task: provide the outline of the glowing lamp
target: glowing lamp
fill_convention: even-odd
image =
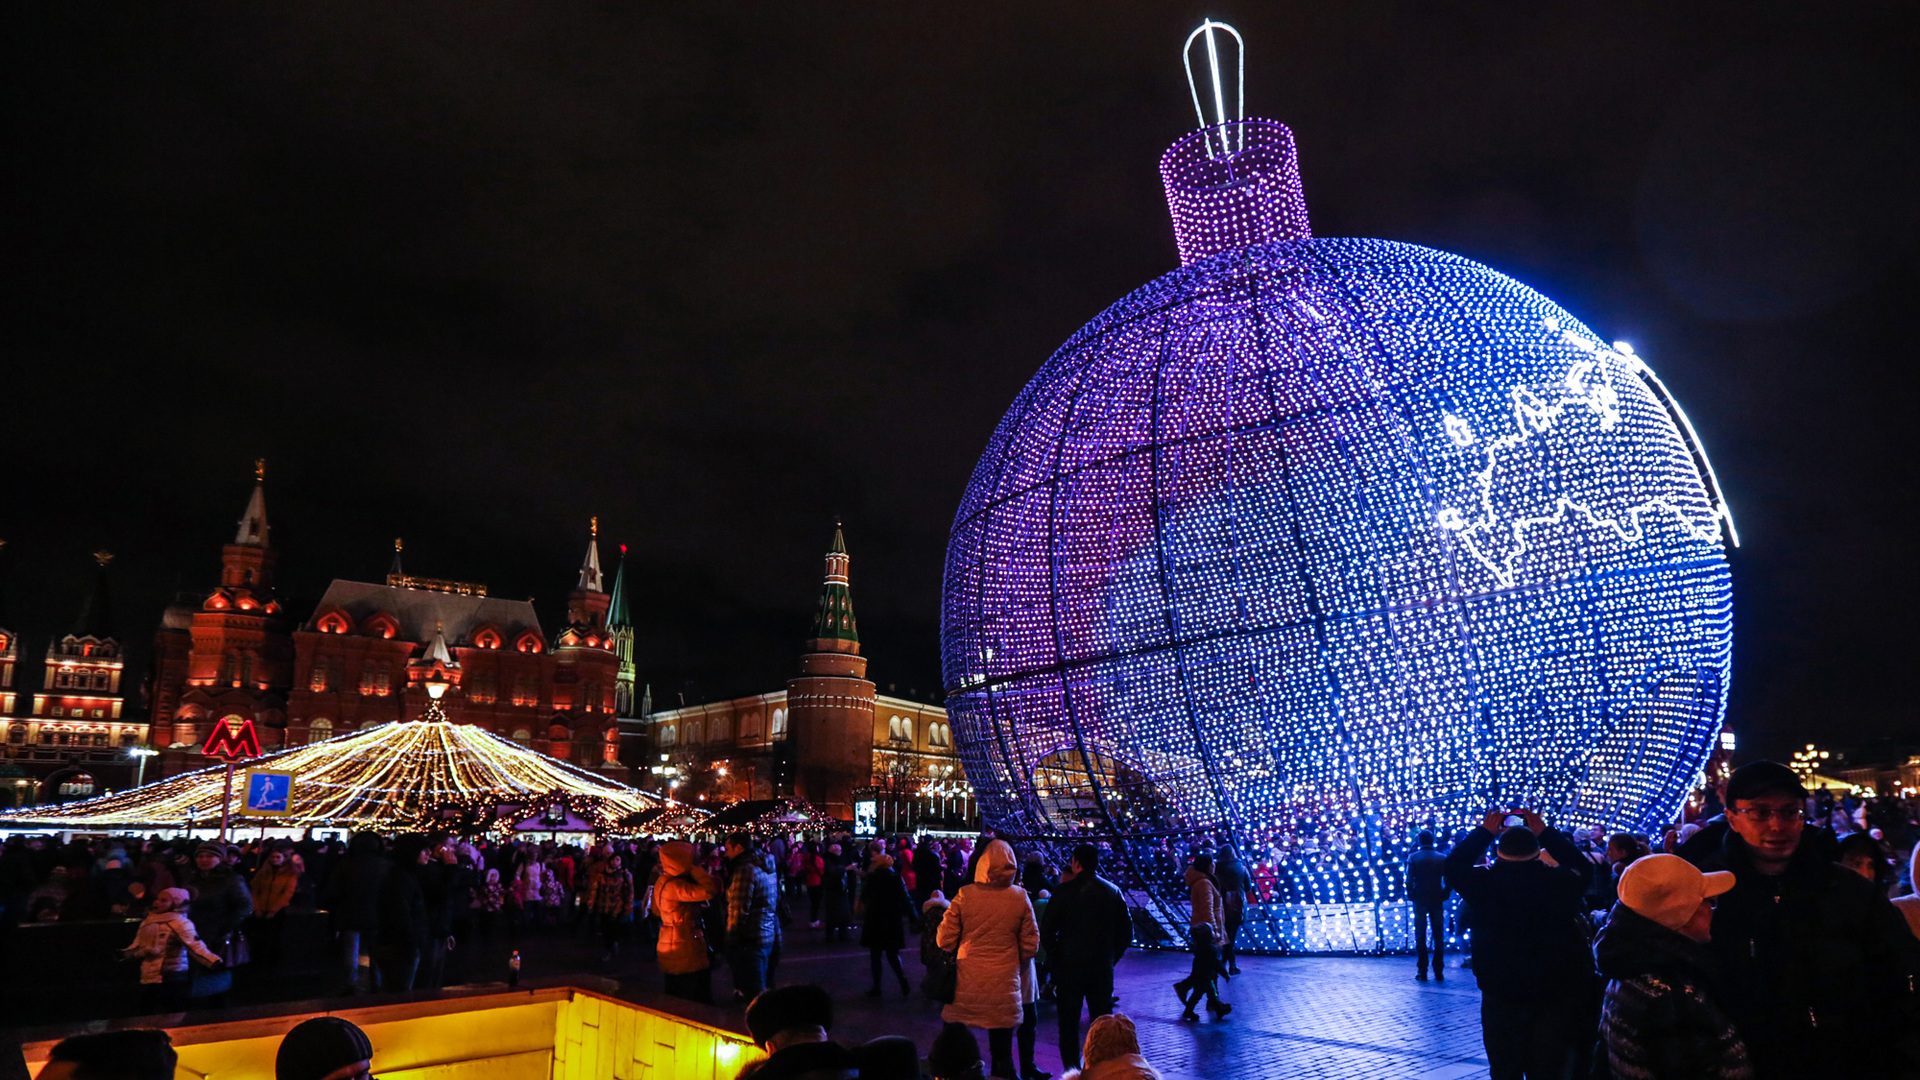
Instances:
[[[429,697],[435,701],[439,701],[444,695],[451,684],[443,674],[436,670],[428,674],[423,680],[423,685]]]
[[[1160,162],[1182,266],[1103,311],[1046,361],[998,425],[960,503],[947,552],[942,619],[943,677],[958,750],[989,826],[1062,844],[1107,835],[1130,878],[1162,893],[1167,925],[1185,927],[1177,853],[1231,840],[1277,876],[1243,932],[1257,950],[1364,950],[1399,946],[1409,929],[1400,861],[1420,828],[1447,834],[1478,820],[1488,806],[1532,806],[1558,825],[1647,830],[1670,820],[1717,742],[1729,676],[1733,613],[1725,545],[1738,541],[1705,455],[1683,413],[1639,354],[1605,341],[1543,295],[1475,261],[1412,244],[1311,235],[1288,128],[1227,113],[1216,64],[1213,115],[1185,137]]]

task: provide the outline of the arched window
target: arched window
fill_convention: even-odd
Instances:
[[[897,742],[901,740],[901,718],[896,715],[889,718],[889,731],[888,735],[889,741]]]
[[[686,721],[684,734],[687,745],[698,745],[705,741],[704,723],[699,719]]]
[[[513,741],[523,746],[528,745],[531,739],[531,732],[525,727],[514,729],[512,736]]]
[[[663,747],[670,747],[675,745],[677,740],[677,727],[671,723],[661,726],[657,744]]]
[[[191,746],[196,744],[197,726],[193,720],[176,720],[174,727],[174,745],[180,745]]]
[[[609,764],[618,763],[619,735],[617,727],[608,727],[605,733],[604,761]]]
[[[773,711],[770,732],[772,737],[777,738],[784,737],[787,733],[787,711],[783,708],[777,708]]]
[[[315,692],[324,692],[329,688],[330,662],[325,656],[315,659],[310,680],[310,689]]]
[[[709,739],[716,742],[725,742],[731,740],[731,717],[723,717],[714,718],[710,724]]]
[[[755,710],[743,716],[741,720],[740,734],[743,739],[758,739],[762,733],[761,715]]]
[[[308,743],[316,743],[331,738],[333,734],[333,726],[330,720],[324,717],[313,720],[308,726]]]

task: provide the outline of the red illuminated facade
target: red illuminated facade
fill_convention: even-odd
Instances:
[[[387,722],[418,718],[427,708],[426,680],[443,679],[452,685],[440,704],[450,720],[477,725],[538,751],[619,777],[627,771],[618,761],[614,701],[618,660],[605,618],[609,599],[601,587],[597,540],[590,540],[576,589],[569,595],[569,624],[550,642],[530,602],[489,597],[483,585],[413,577],[400,570],[398,557],[385,585],[339,580],[332,583],[309,621],[293,632],[296,660],[293,689],[288,698],[286,736],[289,745],[313,742]]]
[[[623,779],[628,771],[619,763],[614,694],[620,664],[607,619],[610,598],[603,589],[596,535],[591,539],[567,606],[567,625],[550,640],[530,602],[489,597],[484,585],[405,574],[397,551],[385,583],[334,580],[304,623],[289,618],[272,588],[276,554],[270,545],[263,486],[257,484],[234,542],[223,549],[221,584],[195,608],[170,607],[155,641],[154,675],[149,690],[155,745],[167,748],[166,774],[209,765],[200,748],[212,726],[231,716],[251,720],[264,752],[421,716],[426,710],[428,680],[450,683],[441,705],[449,720],[477,725],[543,753]]]
[[[221,580],[187,619],[187,640],[182,643],[178,628],[183,612],[171,607],[156,638],[154,688],[149,702],[156,745],[195,754],[213,725],[231,716],[252,721],[264,732],[285,728],[286,697],[292,678],[294,655],[290,622],[273,588],[277,556],[270,544],[262,470],[256,466],[256,483],[232,542],[223,547]]]

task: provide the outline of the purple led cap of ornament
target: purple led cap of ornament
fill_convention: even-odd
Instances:
[[[1171,146],[1159,162],[1182,266],[1225,252],[1274,241],[1307,239],[1311,236],[1293,135],[1286,126],[1276,121],[1257,118],[1231,121],[1191,132]]]

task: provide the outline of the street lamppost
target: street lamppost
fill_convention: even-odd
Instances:
[[[1826,764],[1830,756],[1829,751],[1817,749],[1816,744],[1808,743],[1804,750],[1793,751],[1790,767],[1798,774],[1804,783],[1810,781],[1819,768]]]
[[[127,750],[127,755],[134,758],[138,761],[135,787],[144,786],[144,772],[148,759],[159,755],[160,751],[148,747],[134,746]]]
[[[422,684],[429,698],[428,704],[422,715],[422,720],[433,722],[444,722],[447,718],[440,701],[452,683],[444,675],[436,670],[423,679]]]

